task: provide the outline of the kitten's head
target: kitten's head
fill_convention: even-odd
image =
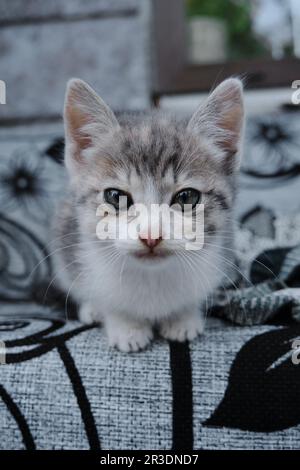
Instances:
[[[99,219],[96,215],[97,206],[104,203],[115,211],[101,212],[101,221],[108,223],[109,231],[117,226],[111,222],[116,219],[120,222],[118,236],[108,242],[118,253],[129,255],[139,263],[146,265],[157,264],[174,256],[186,249],[190,234],[184,233],[182,239],[173,238],[162,215],[157,227],[150,226],[152,219],[141,218],[139,222],[139,238],[123,237],[133,217],[123,217],[139,203],[150,209],[151,204],[163,204],[174,207],[174,213],[179,212],[184,204],[189,204],[191,219],[197,221],[200,217],[199,203],[204,204],[204,241],[219,234],[226,226],[226,222],[232,206],[234,193],[234,177],[239,165],[239,153],[243,128],[243,108],[242,85],[238,79],[229,79],[220,84],[198,109],[187,123],[175,120],[157,111],[119,121],[112,111],[92,89],[81,80],[74,79],[69,82],[67,89],[64,114],[66,142],[65,163],[71,178],[73,192],[77,201],[79,223],[83,233],[94,236]]]

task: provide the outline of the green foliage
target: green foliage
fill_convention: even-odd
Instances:
[[[231,8],[232,4],[237,2],[230,0],[187,0],[187,12],[189,16],[206,16],[223,18],[227,13],[228,8]]]
[[[251,2],[244,0],[186,0],[187,6],[187,13],[188,17],[203,16],[221,19],[226,23],[228,37],[229,55],[231,59],[236,59],[246,57],[252,57],[262,55],[268,53],[264,46],[255,36],[252,31]]]

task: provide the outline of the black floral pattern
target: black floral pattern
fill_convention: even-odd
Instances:
[[[22,142],[18,145],[11,141],[5,148],[6,153],[1,156],[0,161],[0,300],[2,311],[12,312],[33,313],[38,311],[42,314],[49,314],[49,308],[56,316],[62,314],[65,308],[64,294],[58,291],[53,284],[53,276],[49,249],[47,239],[55,204],[61,194],[65,179],[64,168],[57,164],[50,151],[53,142],[52,139],[44,144],[34,140],[29,143]],[[74,316],[75,312],[73,303],[69,301],[67,306],[70,311],[70,316]]]
[[[100,443],[96,427],[87,396],[75,363],[67,347],[66,342],[82,332],[96,327],[87,324],[76,328],[65,328],[65,322],[57,320],[46,319],[38,321],[43,327],[34,333],[26,334],[26,328],[31,322],[25,322],[22,324],[12,321],[10,331],[17,327],[18,330],[24,328],[24,335],[20,336],[20,332],[17,339],[5,341],[5,346],[8,351],[6,355],[6,365],[15,364],[34,359],[48,353],[54,349],[56,349],[60,356],[70,380],[80,409],[83,422],[91,450],[100,450]],[[36,448],[34,438],[30,430],[30,424],[26,422],[26,418],[21,412],[14,400],[8,393],[2,385],[0,385],[0,395],[17,423],[22,435],[25,446],[28,450]],[[7,331],[10,325],[9,321],[0,323],[3,328],[3,331]]]
[[[300,375],[300,369],[292,361],[292,341],[300,336],[300,327],[299,325],[288,328],[281,328],[258,335],[245,344],[237,354],[231,367],[228,386],[223,399],[213,414],[204,424],[206,426],[235,428],[255,432],[273,432],[287,429],[300,424],[300,396],[298,390]]]
[[[58,195],[60,188],[56,185],[56,181],[52,179],[44,157],[46,155],[34,146],[21,148],[14,151],[8,156],[0,158],[0,205],[2,210],[7,214],[14,214],[20,211],[25,217],[29,217],[34,221],[40,222],[45,220],[51,213],[53,202]]]
[[[36,236],[35,234],[23,226],[14,221],[9,220],[6,216],[0,213],[0,300],[10,302],[20,301],[25,302],[32,301],[32,293],[40,284],[46,280],[51,278],[51,269],[50,262],[43,244]]]
[[[300,163],[299,148],[300,144],[298,120],[299,116],[294,116],[282,114],[277,116],[266,116],[249,120],[247,131],[247,137],[242,168],[243,173],[252,179],[251,184],[255,186],[260,185],[262,181],[264,185],[271,184],[274,180],[278,182],[293,178],[300,175]]]
[[[9,334],[13,331],[17,331],[18,337],[13,339],[3,337],[7,351],[6,358],[6,367],[38,359],[52,352],[56,351],[69,378],[80,412],[90,449],[100,451],[100,438],[91,406],[82,378],[67,343],[82,333],[97,328],[97,325],[82,325],[66,323],[60,320],[47,318],[42,319],[37,317],[28,319],[22,323],[18,320],[0,321],[0,330]],[[170,359],[172,379],[173,401],[173,450],[189,450],[193,448],[193,416],[191,359],[188,344],[170,343]],[[14,396],[9,393],[0,382],[0,395],[16,423],[20,431],[23,440],[23,444],[28,451],[36,448],[35,436],[31,429],[32,423],[21,410]]]

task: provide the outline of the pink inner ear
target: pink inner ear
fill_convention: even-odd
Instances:
[[[79,109],[74,106],[70,105],[66,107],[66,114],[69,134],[72,140],[76,145],[79,151],[83,150],[91,146],[92,142],[91,136],[90,136],[82,131],[83,127],[89,123],[88,116]]]
[[[217,121],[218,127],[225,130],[222,145],[222,146],[232,154],[237,151],[238,142],[242,128],[243,122],[243,116],[244,112],[243,107],[242,97],[239,89],[233,86],[231,87],[226,87],[223,91],[222,88],[215,98],[217,103],[216,110],[218,114]]]
[[[235,133],[239,133],[241,129],[241,126],[243,115],[242,109],[240,105],[233,104],[230,108],[221,114],[219,120],[219,125],[225,130]]]
[[[221,128],[225,130],[223,143],[223,147],[233,153],[237,152],[237,145],[241,130],[243,115],[242,107],[239,105],[232,105],[232,107],[224,113],[219,116],[218,124]],[[226,135],[226,131],[228,132]]]
[[[200,105],[192,117],[188,125],[193,130],[200,134],[205,134],[224,150],[232,155],[237,152],[243,126],[243,102],[242,85],[240,81],[236,79],[227,79],[218,86],[212,93],[204,104]]]

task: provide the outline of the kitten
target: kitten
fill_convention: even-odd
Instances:
[[[60,284],[80,305],[79,319],[85,323],[100,322],[104,324],[110,346],[126,352],[145,348],[153,338],[153,328],[157,328],[162,337],[179,341],[192,340],[203,332],[205,307],[208,297],[222,282],[223,274],[230,262],[231,246],[233,242],[231,214],[235,190],[235,177],[238,169],[243,125],[243,94],[241,81],[230,78],[219,85],[196,111],[188,123],[177,121],[155,110],[145,115],[125,118],[119,121],[112,111],[85,82],[74,78],[68,83],[64,111],[66,149],[65,162],[70,178],[68,197],[60,207],[56,222],[57,248],[55,264]],[[122,215],[134,204],[176,204],[180,208],[184,203],[193,205],[193,218],[197,218],[196,202],[204,204],[204,247],[199,250],[186,250],[186,240],[165,239],[162,227],[154,239],[148,225],[142,228],[138,239],[99,240],[95,233],[99,217],[95,215],[99,204],[104,203],[116,209],[115,217],[119,219],[121,196],[127,196],[127,206],[122,206]],[[102,218],[111,216],[106,212]]]

